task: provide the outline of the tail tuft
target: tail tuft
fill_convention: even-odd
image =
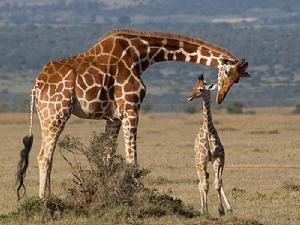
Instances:
[[[32,146],[33,140],[33,135],[28,135],[23,138],[23,143],[25,147],[25,149],[29,149],[30,150]]]
[[[17,185],[18,183],[17,192],[18,200],[20,200],[26,193],[26,189],[24,183],[24,179],[26,175],[26,171],[28,167],[29,161],[29,154],[32,146],[33,140],[33,135],[28,135],[23,138],[24,149],[21,150],[20,154],[20,158],[21,158],[18,164],[16,178],[17,176]],[[23,194],[24,195],[20,196],[20,192],[23,187]]]

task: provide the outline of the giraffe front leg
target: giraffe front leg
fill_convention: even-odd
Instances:
[[[106,127],[105,132],[112,141],[116,143],[117,141],[118,136],[122,122],[120,121],[113,121],[107,120],[106,125]],[[111,158],[112,156],[112,155],[108,153],[107,158],[107,160]],[[112,150],[111,146],[110,149],[111,150]]]
[[[199,180],[198,187],[200,195],[201,203],[201,213],[207,213],[208,211],[207,196],[209,188],[208,179],[209,175],[207,171],[207,163],[208,157],[206,151],[207,147],[207,143],[205,140],[205,138],[201,138],[199,134],[198,134],[196,138],[194,150],[195,152],[195,161],[196,169]]]
[[[138,116],[137,112],[136,112],[132,110],[126,112],[122,121],[122,122],[124,137],[126,160],[127,163],[132,165],[137,166],[137,151],[136,142],[137,132],[138,120]]]
[[[208,179],[208,173],[203,171],[200,175],[198,172],[199,183],[198,184],[198,188],[200,193],[201,205],[201,213],[203,214],[208,212],[208,208],[207,197],[209,188]],[[198,171],[198,168],[197,169]]]
[[[107,120],[106,125],[105,133],[116,142],[117,140],[121,125],[122,125],[122,122],[120,121],[113,121]]]

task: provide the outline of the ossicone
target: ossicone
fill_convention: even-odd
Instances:
[[[203,81],[204,79],[204,78],[203,74],[202,74],[198,76],[198,80]]]

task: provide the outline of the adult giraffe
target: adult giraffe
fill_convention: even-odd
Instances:
[[[128,163],[136,165],[137,161],[136,140],[139,109],[146,93],[146,88],[141,78],[142,72],[155,62],[166,61],[186,61],[219,68],[217,102],[221,103],[233,83],[238,82],[239,76],[247,76],[246,68],[248,64],[244,59],[238,60],[234,55],[222,48],[201,40],[182,35],[162,32],[144,32],[127,29],[118,29],[111,32],[102,37],[93,47],[78,55],[46,64],[38,75],[33,85],[31,97],[30,129],[28,136],[24,137],[23,142],[25,147],[21,152],[21,158],[18,165],[17,178],[18,185],[17,192],[19,198],[22,187],[25,193],[24,179],[28,165],[28,159],[33,140],[32,129],[32,119],[34,100],[41,126],[42,136],[42,142],[40,152],[38,156],[39,172],[39,196],[44,197],[46,192],[50,193],[50,176],[52,165],[53,155],[58,138],[72,113],[80,118],[95,119],[107,119],[106,132],[116,140],[121,126],[123,124],[126,158]]]

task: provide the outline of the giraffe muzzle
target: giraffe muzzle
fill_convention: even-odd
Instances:
[[[194,96],[189,96],[187,99],[187,101],[192,101],[194,98]]]

